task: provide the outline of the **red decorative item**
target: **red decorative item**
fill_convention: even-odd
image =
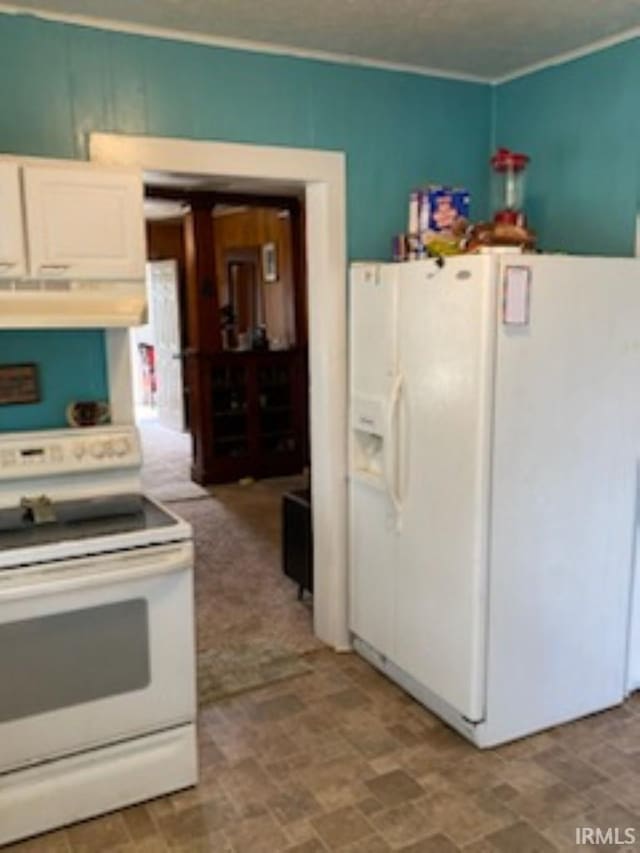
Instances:
[[[515,172],[519,172],[524,170],[530,161],[529,156],[521,153],[513,152],[505,148],[499,148],[491,159],[491,164],[496,172],[504,172],[511,170]]]
[[[511,151],[505,148],[499,148],[490,160],[494,173],[494,191],[495,207],[494,222],[522,227],[526,227],[526,219],[523,212],[524,200],[525,172],[530,159],[528,155]]]

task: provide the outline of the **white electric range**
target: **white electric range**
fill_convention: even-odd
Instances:
[[[129,426],[0,434],[0,845],[155,796],[194,785],[197,781],[195,660],[192,535],[190,525],[140,492],[141,454],[137,431]]]

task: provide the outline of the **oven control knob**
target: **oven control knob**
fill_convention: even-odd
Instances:
[[[90,452],[92,456],[96,459],[101,459],[105,454],[105,444],[99,441],[95,441],[90,446]]]
[[[127,438],[119,438],[114,441],[113,446],[114,451],[116,456],[121,457],[127,454],[130,450],[130,444]]]

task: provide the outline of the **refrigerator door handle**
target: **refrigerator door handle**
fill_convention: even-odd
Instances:
[[[397,374],[393,382],[388,409],[388,419],[385,456],[385,475],[389,496],[394,509],[396,530],[400,530],[401,522],[402,503],[398,483],[398,462],[399,454],[397,433],[398,413],[398,407],[404,382],[403,374]]]

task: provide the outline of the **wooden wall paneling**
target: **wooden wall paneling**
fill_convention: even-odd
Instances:
[[[264,283],[265,301],[272,329],[272,337],[293,347],[297,342],[294,313],[294,277],[291,220],[291,214],[290,210],[281,209],[276,211],[270,211],[272,229],[277,250],[278,266],[278,281],[274,283]],[[268,238],[263,242],[271,242]]]
[[[297,202],[291,209],[292,270],[294,314],[294,321],[298,346],[306,348],[308,343],[308,314],[306,248],[306,228],[304,207]]]
[[[302,347],[297,352],[298,357],[295,366],[296,373],[294,385],[294,410],[296,414],[296,428],[301,438],[301,454],[304,466],[309,466],[311,458],[310,445],[309,412],[309,372],[308,351],[306,347]]]
[[[296,408],[300,419],[299,428],[302,439],[302,457],[305,465],[309,465],[311,457],[309,409],[309,389],[310,385],[308,351],[308,310],[305,213],[304,206],[296,202],[291,209],[292,270],[294,327],[299,355],[297,363],[297,380],[295,385],[297,397]]]
[[[278,309],[282,325],[282,334],[278,336],[283,338],[292,346],[296,346],[298,342],[296,333],[294,311],[294,274],[291,211],[282,209],[276,213],[278,226],[277,231],[278,236],[276,242],[278,254],[279,279],[278,286],[279,290],[277,297],[279,304]],[[269,289],[273,285],[269,284],[265,286]]]
[[[147,240],[147,256],[149,261],[175,259],[178,263],[179,272],[184,276],[185,268],[185,258],[184,231],[182,219],[170,220],[152,220],[146,222]]]
[[[180,198],[192,207],[184,222],[184,252],[186,308],[185,372],[193,392],[189,397],[190,426],[193,438],[192,478],[199,483],[225,482],[244,476],[267,477],[295,473],[309,462],[309,449],[306,264],[304,211],[296,199],[226,196],[218,193],[147,188],[147,194],[155,197]],[[280,352],[223,352],[219,308],[229,301],[225,255],[226,251],[259,259],[260,292],[257,300],[271,340],[279,339],[291,348]],[[270,449],[261,424],[261,390],[258,379],[261,366],[270,364],[285,367],[292,406],[290,427],[295,435],[295,447],[288,449],[276,445]],[[220,366],[231,369],[240,368],[246,371],[246,452],[224,452],[225,441],[235,442],[233,435],[225,437],[222,423],[226,414],[214,411],[213,374]],[[261,250],[264,243],[276,243],[278,258],[278,281],[273,283],[262,282]],[[212,216],[216,204],[247,207],[222,216]]]
[[[215,252],[211,224],[211,206],[193,205],[184,222],[186,265],[188,346],[186,352],[185,365],[188,372],[190,393],[189,398],[190,422],[193,439],[192,479],[202,484],[208,483],[213,460],[211,434],[213,426],[211,372],[208,356],[221,350],[221,337],[215,267]]]
[[[279,281],[270,283],[260,282],[260,301],[263,307],[263,317],[270,340],[291,346],[296,344],[296,335],[293,305],[294,297],[293,254],[290,216],[282,216],[283,208],[253,207],[229,212],[214,218],[213,227],[216,250],[219,301],[223,304],[229,299],[227,288],[227,267],[225,259],[231,254],[237,254],[242,250],[261,251],[264,244],[272,242],[276,245]]]
[[[213,353],[221,350],[221,338],[218,311],[219,307],[216,280],[215,248],[211,227],[211,208],[207,207],[200,208],[194,206],[185,218],[185,243],[187,266],[188,325],[191,346],[202,352]]]

